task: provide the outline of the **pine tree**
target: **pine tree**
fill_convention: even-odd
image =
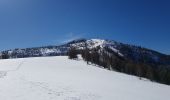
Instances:
[[[68,55],[69,59],[77,59],[79,57],[77,55],[78,53],[76,49],[77,48],[71,47],[69,51],[68,50]]]

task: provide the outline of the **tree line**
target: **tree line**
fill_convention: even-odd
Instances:
[[[152,64],[148,64],[141,62],[136,62],[132,60],[128,59],[126,59],[122,57],[117,53],[110,53],[106,50],[102,50],[100,47],[96,47],[98,48],[90,49],[86,48],[82,50],[76,50],[76,48],[71,48],[68,53],[69,58],[72,59],[77,59],[77,54],[81,54],[83,59],[84,60],[88,63],[86,64],[93,64],[101,66],[109,70],[112,70],[124,73],[131,75],[133,75],[137,76],[141,79],[142,78],[146,78],[151,80],[152,81],[153,81],[165,84],[170,85],[170,66],[162,65]],[[102,49],[106,49],[108,48],[104,48]]]

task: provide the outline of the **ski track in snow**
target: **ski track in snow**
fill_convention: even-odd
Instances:
[[[24,61],[23,61],[18,64],[18,65],[15,69],[7,70],[2,70],[4,71],[0,70],[0,78],[5,78],[3,77],[7,76],[7,73],[10,72],[19,70],[22,65],[23,65]]]

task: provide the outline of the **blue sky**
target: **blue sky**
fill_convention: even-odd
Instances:
[[[0,50],[10,49],[17,48],[34,47],[39,46],[61,44],[64,42],[74,39],[81,38],[95,38],[110,39],[126,43],[143,46],[149,48],[159,51],[163,53],[170,54],[170,16],[170,1],[166,0],[0,0]]]

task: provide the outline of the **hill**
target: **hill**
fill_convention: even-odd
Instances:
[[[146,79],[139,80],[138,77],[128,75],[104,69],[91,65],[87,65],[83,60],[75,61],[77,60],[69,60],[67,56],[59,56],[55,57],[46,57],[28,58],[14,59],[0,60],[0,99],[3,100],[169,100],[170,87],[169,86],[152,82]]]

